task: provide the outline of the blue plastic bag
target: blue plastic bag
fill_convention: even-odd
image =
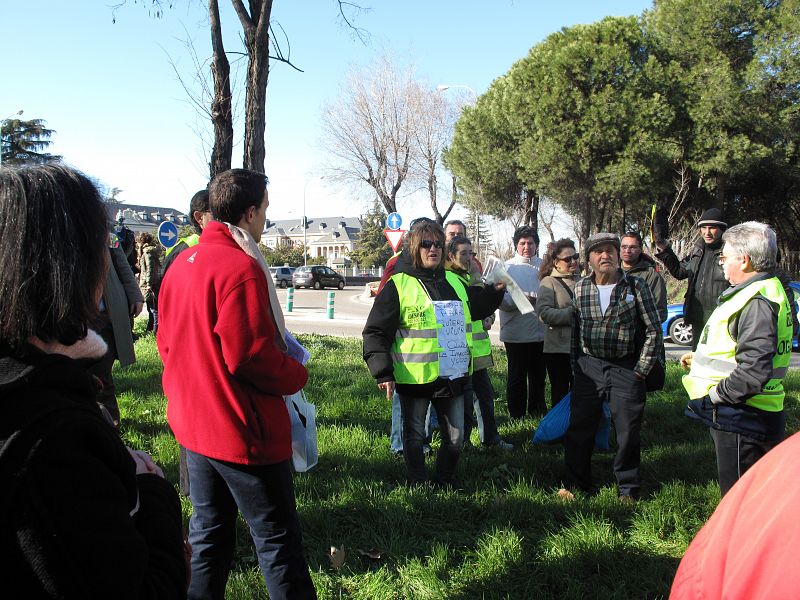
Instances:
[[[541,421],[532,438],[532,444],[552,444],[561,442],[567,431],[570,419],[570,412],[571,392],[568,392],[563,399],[550,410]],[[602,402],[602,418],[595,439],[595,448],[602,450],[609,450],[609,443],[611,412],[607,402]]]

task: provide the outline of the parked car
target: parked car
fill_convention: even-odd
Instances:
[[[662,324],[662,331],[664,339],[670,338],[673,343],[686,346],[690,346],[693,341],[693,335],[692,326],[685,322],[683,316],[683,304],[671,304],[667,306],[667,318]]]
[[[345,286],[345,278],[340,274],[326,266],[303,266],[296,269],[292,276],[292,283],[295,288],[306,287],[312,287],[315,289],[321,289],[327,287],[336,287],[342,290]]]
[[[683,304],[672,304],[667,306],[668,314],[667,318],[662,324],[662,330],[664,338],[670,338],[674,343],[687,346],[692,344],[693,338],[692,327],[684,322],[682,308]],[[793,293],[793,298],[789,298],[790,302],[793,302],[793,308],[796,312],[800,321],[800,282],[793,281],[789,283]],[[793,350],[800,351],[800,332],[793,337],[792,344]]]
[[[292,275],[295,269],[293,267],[284,266],[280,267],[270,267],[271,274],[276,285],[283,288],[287,287],[292,285]]]

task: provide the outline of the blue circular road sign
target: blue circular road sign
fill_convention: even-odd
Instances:
[[[395,212],[391,212],[387,217],[387,228],[395,230],[400,229],[402,222],[402,218],[399,213]]]
[[[158,229],[158,238],[160,243],[166,248],[170,248],[178,243],[178,229],[176,225],[170,221],[166,221],[161,223]]]

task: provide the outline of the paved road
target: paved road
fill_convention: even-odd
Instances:
[[[316,333],[347,337],[360,337],[367,316],[372,305],[372,300],[364,297],[362,287],[348,286],[343,290],[324,290],[302,289],[294,290],[294,308],[292,313],[286,312],[286,300],[287,290],[278,289],[278,296],[282,306],[288,329],[295,333]],[[689,350],[687,346],[682,346],[666,341],[666,353],[668,358],[678,360],[681,355]],[[326,312],[328,291],[334,291],[334,319],[327,319]],[[499,327],[495,325],[489,333],[493,343],[499,345]],[[800,353],[793,353],[791,360],[791,368],[800,368]]]

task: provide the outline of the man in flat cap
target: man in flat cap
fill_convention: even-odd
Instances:
[[[697,224],[702,238],[681,261],[680,261],[665,239],[666,235],[658,235],[664,230],[654,225],[657,251],[655,257],[663,263],[672,276],[679,280],[688,279],[688,283],[683,312],[685,323],[692,325],[693,337],[692,349],[696,349],[701,330],[716,306],[717,297],[729,286],[719,261],[722,250],[722,236],[727,227],[722,211],[717,208],[711,208],[703,212]]]
[[[634,502],[640,495],[640,432],[646,394],[645,379],[660,356],[663,342],[658,311],[654,298],[646,281],[620,270],[620,240],[610,232],[591,235],[585,244],[584,253],[592,270],[591,274],[577,282],[575,289],[571,356],[574,378],[570,407],[570,423],[564,440],[569,489],[560,489],[559,496],[567,500],[573,499],[575,489],[592,494],[595,490],[591,476],[591,459],[596,431],[601,419],[603,401],[608,401],[617,437],[618,448],[613,464],[620,502]]]

